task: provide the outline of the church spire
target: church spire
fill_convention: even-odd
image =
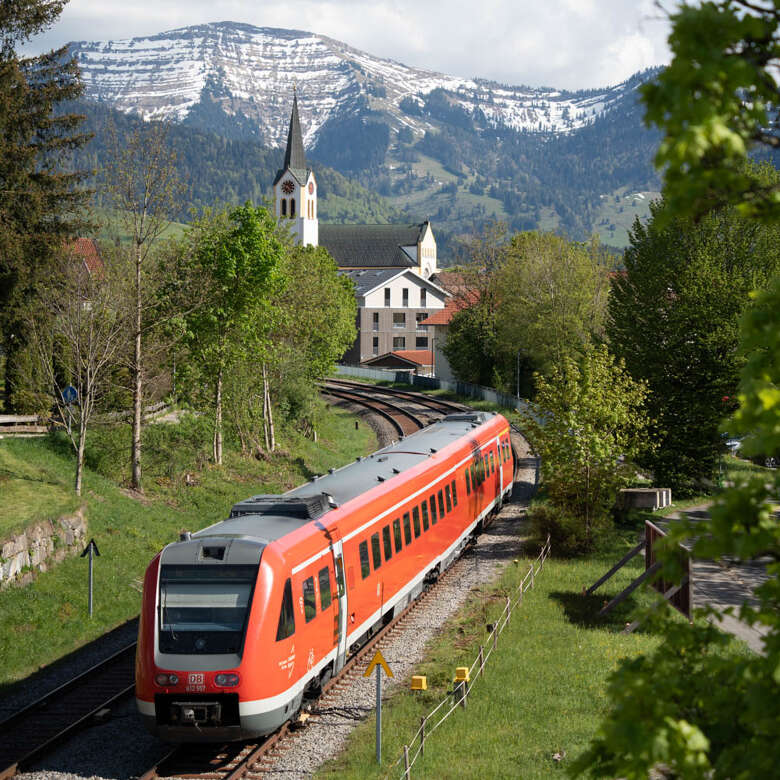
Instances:
[[[298,111],[297,96],[297,90],[295,90],[288,134],[286,151],[283,168],[302,171],[306,171],[306,163]]]

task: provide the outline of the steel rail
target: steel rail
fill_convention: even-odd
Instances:
[[[132,692],[134,685],[134,664],[136,643],[134,642],[18,711],[0,723],[0,780],[12,777],[35,757],[73,732],[100,711]]]
[[[372,410],[390,422],[402,437],[426,427],[426,423],[413,413],[387,401],[372,399],[367,399],[363,394],[342,390],[328,389],[323,392],[334,397],[352,402]],[[404,424],[404,419],[411,421],[413,428]]]
[[[387,395],[404,398],[432,409],[454,413],[463,412],[470,408],[467,405],[433,398],[422,393],[408,391],[377,385],[371,385],[361,382],[329,378],[325,381],[325,385],[337,385]]]

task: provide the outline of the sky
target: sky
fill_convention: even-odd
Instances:
[[[283,3],[258,0],[70,0],[55,26],[26,45],[22,51],[30,55],[76,40],[107,40],[151,35],[173,29],[206,22],[235,21],[263,27],[277,27],[303,30],[328,36],[377,56],[455,76],[487,78],[514,85],[548,86],[566,89],[598,88],[618,83],[641,69],[668,62],[668,22],[653,0],[289,0]],[[675,0],[665,0],[667,8]]]

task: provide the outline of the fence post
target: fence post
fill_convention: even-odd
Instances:
[[[497,648],[498,626],[498,623],[494,626],[493,633],[493,650],[495,651]]]
[[[404,761],[405,771],[404,776],[406,780],[409,780],[410,776],[410,772],[409,755],[408,746],[404,744],[403,752],[404,750]]]
[[[508,595],[506,598],[506,612],[507,612],[505,624],[508,624],[511,614],[511,603],[510,598]]]
[[[467,704],[468,684],[465,680],[461,684],[461,695],[462,693],[461,703],[464,709],[466,709]]]
[[[531,587],[533,590],[534,586],[534,568],[532,563],[530,567],[531,583]]]
[[[480,645],[479,650],[480,672],[481,675],[484,676],[484,664],[485,666],[484,657],[484,650],[482,645]]]
[[[421,719],[421,753],[424,757],[425,736],[425,732],[426,718],[424,715]]]

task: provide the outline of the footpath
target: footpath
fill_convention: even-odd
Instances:
[[[754,590],[769,578],[766,569],[766,561],[759,559],[754,561],[742,562],[726,559],[717,560],[693,559],[693,607],[711,606],[719,614],[711,619],[718,627],[742,640],[755,652],[761,654],[765,653],[763,637],[768,631],[766,626],[749,626],[735,616],[724,614],[726,608],[733,607],[736,614],[743,602],[756,607],[758,602],[754,595]],[[710,504],[689,508],[669,516],[666,520],[682,519],[683,514],[694,522],[707,517]]]

